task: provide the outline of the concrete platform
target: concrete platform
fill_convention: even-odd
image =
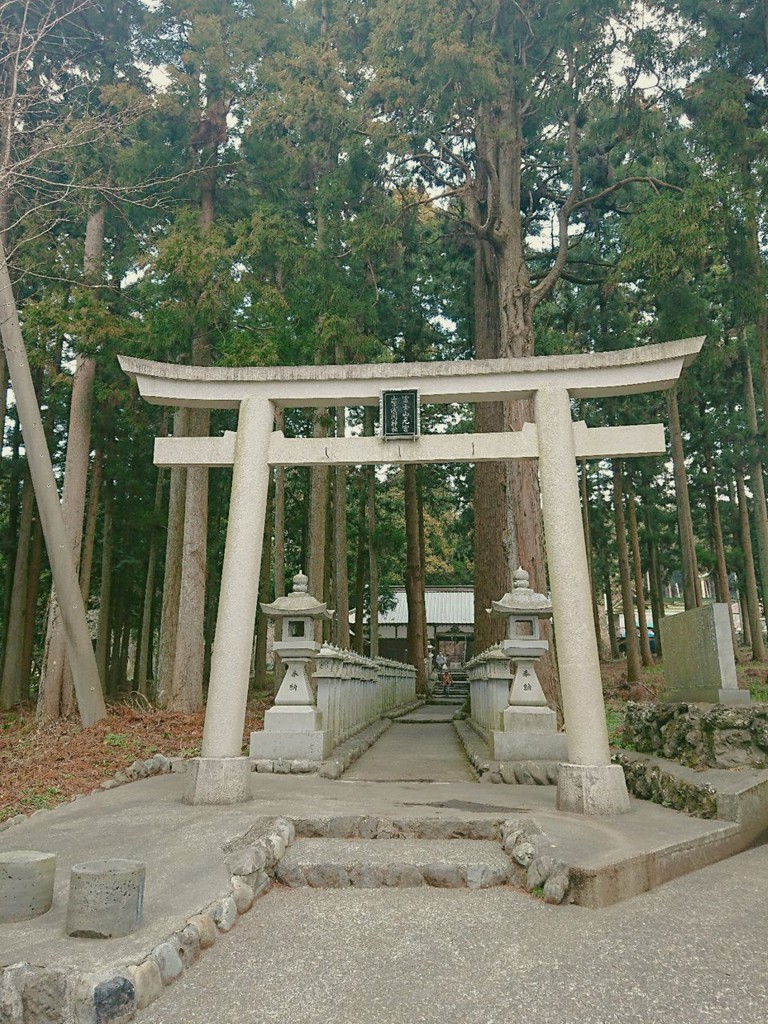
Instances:
[[[22,962],[100,972],[140,960],[189,918],[227,891],[229,880],[221,852],[222,843],[245,832],[259,818],[282,815],[292,819],[376,817],[406,821],[484,821],[517,818],[538,823],[549,837],[553,854],[570,866],[579,902],[588,906],[604,906],[729,855],[746,846],[738,822],[704,821],[642,801],[632,800],[630,813],[613,818],[588,818],[556,811],[554,787],[492,786],[468,782],[447,783],[331,781],[318,776],[251,775],[252,803],[222,807],[183,804],[183,775],[159,776],[89,796],[35,816],[0,833],[0,850],[29,849],[58,854],[53,909],[39,918],[4,926],[0,935],[0,965]],[[117,856],[147,862],[146,892],[142,927],[128,937],[106,941],[70,938],[63,934],[70,866],[82,860]]]

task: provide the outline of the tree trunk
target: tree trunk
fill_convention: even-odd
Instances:
[[[417,669],[416,688],[419,694],[427,693],[427,680],[424,659],[424,643],[423,626],[425,617],[424,608],[424,568],[419,533],[419,516],[416,471],[416,464],[405,464],[404,471],[406,545],[406,591],[408,610],[407,641],[408,661]]]
[[[166,705],[172,693],[177,636],[184,536],[184,497],[186,489],[186,467],[171,468],[162,602],[156,687],[158,704]],[[182,408],[175,411],[173,437],[187,436],[189,432],[189,409]]]
[[[106,688],[108,673],[111,609],[112,599],[112,579],[113,499],[114,485],[112,479],[107,479],[105,488],[102,535],[101,581],[99,603],[96,659],[102,684]]]
[[[507,548],[508,529],[507,518],[506,467],[503,462],[477,462],[474,467],[474,587],[475,594],[474,650],[477,655],[506,636],[505,624],[502,619],[488,615],[486,609],[510,589],[511,581]],[[474,310],[475,357],[479,359],[498,357],[500,353],[496,270],[495,257],[489,243],[478,239],[475,248]],[[475,405],[475,431],[480,432],[502,432],[505,428],[504,403],[481,402]]]
[[[335,608],[336,642],[339,647],[349,650],[350,644],[349,613],[349,586],[347,553],[348,543],[347,514],[347,466],[336,466],[334,473],[333,536],[334,555],[333,561],[335,588]],[[337,436],[344,436],[346,421],[344,408],[340,407],[337,411]]]
[[[627,682],[638,682],[642,676],[639,649],[635,624],[635,611],[632,596],[629,559],[623,502],[622,460],[613,460],[614,504],[614,513],[617,544],[617,553],[621,583],[622,603],[625,625],[627,668]]]
[[[366,524],[367,502],[367,470],[363,468],[358,477],[359,495],[357,520],[358,526],[356,563],[355,572],[355,628],[353,648],[355,652],[362,655],[364,651],[364,638],[365,634],[364,621],[365,587],[365,570],[367,559],[367,531]]]
[[[425,667],[425,677],[427,681],[427,687],[429,687],[429,670],[428,666],[429,650],[428,628],[426,602],[426,554],[427,550],[425,526],[424,511],[423,476],[422,467],[416,466],[416,485],[419,526],[419,540],[424,578],[424,587],[425,595],[423,605],[422,628],[423,642],[422,657]]]
[[[143,600],[140,633],[134,677],[133,688],[143,695],[148,696],[149,661],[153,614],[158,541],[157,521],[162,507],[164,470],[159,468],[157,474],[154,508],[154,520],[151,531]]]
[[[88,478],[93,391],[96,371],[96,359],[78,352],[72,384],[62,503],[62,513],[75,567],[79,567]],[[55,587],[51,596],[38,705],[40,716],[46,720],[54,719],[67,712],[71,705],[71,682],[66,655],[66,646]],[[97,285],[101,276],[105,222],[105,207],[101,206],[89,215],[86,227],[84,261],[84,280],[87,285]]]
[[[257,628],[254,652],[254,687],[257,692],[267,692],[267,638],[269,622],[268,616],[261,611],[260,604],[270,602],[272,550],[272,522],[273,512],[272,505],[275,500],[275,484],[273,475],[268,493],[259,581],[259,606],[257,610]]]
[[[651,607],[655,634],[656,657],[663,657],[663,649],[661,631],[661,623],[665,613],[663,588],[659,563],[658,541],[655,528],[655,519],[650,503],[643,505],[643,512],[647,538],[650,584]]]
[[[743,347],[745,404],[747,423],[750,432],[749,447],[750,454],[749,467],[751,487],[754,495],[753,512],[758,553],[758,561],[760,572],[760,594],[763,608],[768,611],[768,513],[762,463],[759,455],[760,449],[758,433],[758,423],[751,364],[749,350],[745,343]]]
[[[327,517],[330,483],[330,475],[328,466],[313,466],[310,475],[309,551],[308,556],[308,566],[305,570],[309,579],[308,590],[317,600],[324,601],[324,591]],[[317,438],[327,437],[327,409],[317,409],[313,429],[313,436]]]
[[[8,368],[4,350],[0,344],[0,451],[4,448],[5,425],[7,410],[8,380]]]
[[[91,475],[86,522],[84,533],[80,564],[80,586],[86,609],[88,608],[91,581],[93,557],[94,552],[100,500],[101,485],[103,476],[103,450],[100,446],[95,451]]]
[[[728,610],[734,653],[738,660],[739,654],[738,638],[733,613],[725,552],[725,547],[715,481],[713,459],[711,451],[707,450],[705,455],[706,473],[706,483],[713,548],[716,556],[716,572],[715,576],[717,600],[726,604]]]
[[[11,439],[11,455],[7,472],[7,511],[6,548],[8,553],[15,551],[17,546],[20,514],[23,494],[23,478],[29,467],[21,460],[21,431],[17,418],[13,424]],[[3,602],[3,634],[4,644],[7,640],[12,596],[15,562],[14,558],[6,556]]]
[[[620,654],[616,632],[616,626],[613,602],[612,583],[610,576],[607,571],[604,578],[604,589],[606,605],[607,626],[608,630],[610,646],[611,658],[615,660],[619,658]]]
[[[36,628],[37,605],[40,587],[40,577],[43,560],[43,540],[41,524],[37,516],[33,524],[32,541],[29,560],[28,581],[26,598],[25,633],[22,663],[22,689],[28,691],[31,682]]]
[[[376,547],[376,531],[377,527],[376,504],[376,491],[375,466],[368,466],[365,471],[367,475],[367,511],[366,516],[367,522],[368,544],[370,612],[369,630],[370,638],[370,658],[376,658],[379,654],[379,585],[378,562]],[[373,434],[373,412],[366,406],[365,415],[370,427],[370,433]]]
[[[0,248],[0,329],[23,433],[54,583],[58,594],[67,638],[68,653],[73,670],[81,719],[86,727],[105,717],[106,711],[90,638],[80,588],[59,500],[57,487],[33,385],[4,251]]]
[[[635,504],[636,498],[633,486],[629,486],[627,492],[629,528],[631,543],[633,574],[640,635],[640,651],[643,666],[648,667],[653,666],[654,660],[651,651],[647,625],[643,575],[640,551],[638,524]]]
[[[183,546],[176,643],[171,690],[167,706],[174,711],[191,712],[203,706],[203,672],[205,653],[205,605],[207,568],[208,484],[208,470],[204,467],[187,467],[184,508]],[[209,415],[207,410],[193,410],[190,418],[192,436],[207,436]]]
[[[752,648],[752,637],[749,618],[749,612],[744,591],[742,589],[738,594],[743,645],[747,648]]]
[[[27,591],[29,583],[29,572],[30,550],[35,502],[31,477],[28,469],[24,479],[21,513],[17,540],[10,611],[3,663],[2,679],[0,683],[0,707],[7,709],[19,703],[25,696],[23,680],[23,663],[25,632],[25,618],[27,610]]]
[[[681,565],[683,580],[685,610],[689,610],[700,606],[701,600],[698,571],[684,454],[676,388],[669,390],[669,422],[671,446],[681,548]]]
[[[766,660],[766,652],[760,615],[759,598],[755,573],[752,543],[750,531],[749,516],[743,470],[738,469],[736,476],[741,544],[745,563],[745,586],[751,637],[752,655],[754,661],[762,662]]]
[[[286,480],[284,467],[276,467],[274,471],[274,597],[285,596],[285,490]],[[284,431],[284,409],[276,409],[275,426],[276,431]]]
[[[592,598],[593,619],[600,660],[604,660],[605,654],[600,624],[599,609],[594,574],[592,540],[589,516],[589,495],[587,471],[587,461],[582,459],[580,477],[582,509],[582,518],[590,580],[590,586]]]

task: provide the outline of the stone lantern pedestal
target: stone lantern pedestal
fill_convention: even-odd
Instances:
[[[282,620],[281,640],[274,643],[274,651],[281,656],[286,666],[285,674],[272,706],[265,714],[263,731],[251,732],[250,757],[260,759],[294,759],[321,761],[330,756],[332,744],[331,732],[323,729],[322,714],[316,707],[314,694],[306,671],[307,665],[320,649],[320,645],[313,640],[313,621],[318,618],[329,619],[333,613],[323,604],[307,593],[307,577],[301,573],[294,577],[293,592],[269,604],[261,604],[263,611],[276,620]]]
[[[499,760],[546,760],[567,761],[567,744],[565,734],[557,731],[556,713],[547,706],[546,699],[536,673],[535,664],[549,649],[548,641],[540,637],[540,620],[552,616],[552,606],[545,596],[529,589],[529,574],[520,568],[514,574],[514,592],[493,603],[489,614],[507,617],[509,623],[508,638],[500,643],[499,647],[514,664],[514,674],[510,690],[509,705],[502,714],[501,730],[493,730],[493,745],[494,757]]]

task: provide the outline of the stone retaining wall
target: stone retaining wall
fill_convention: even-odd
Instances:
[[[627,748],[677,761],[691,767],[732,768],[765,768],[768,764],[768,704],[756,703],[740,706],[697,703],[640,703],[628,702],[622,741]]]
[[[612,762],[623,767],[628,790],[632,795],[703,819],[711,819],[718,817],[718,798],[716,790],[706,783],[694,784],[678,778],[672,773],[659,766],[621,751],[615,751],[612,757]]]

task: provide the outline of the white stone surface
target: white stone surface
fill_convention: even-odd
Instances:
[[[533,659],[519,657],[515,658],[514,651],[509,651],[510,655],[514,659],[515,673],[510,693],[510,704],[516,706],[547,707],[546,698],[535,670],[535,663]],[[544,640],[539,643],[546,650],[549,645]]]
[[[718,690],[718,702],[723,704],[732,705],[746,705],[751,703],[751,696],[749,691],[745,689],[737,689],[727,688]]]
[[[183,802],[190,804],[234,804],[246,802],[252,799],[249,786],[250,774],[250,761],[244,757],[218,758],[206,758],[202,757],[191,760],[186,775]]]
[[[309,680],[306,674],[306,666],[310,658],[310,653],[302,657],[288,657],[284,658],[286,665],[285,673],[274,701],[275,705],[286,706],[307,706],[314,705],[315,699]],[[277,654],[282,654],[281,648],[289,646],[294,649],[296,645],[288,645],[277,642],[272,647]],[[319,645],[312,643],[312,647],[319,650]]]
[[[303,759],[316,762],[324,760],[329,757],[332,751],[332,737],[330,731],[317,730],[310,732],[273,732],[259,731],[251,733],[250,746],[250,757],[257,759]]]
[[[311,733],[322,729],[322,715],[314,706],[276,706],[267,710],[264,717],[264,732]]]
[[[568,388],[574,398],[649,392],[672,386],[688,363],[697,355],[705,338],[700,337],[609,352],[514,359],[421,362],[405,364],[349,364],[338,366],[236,367],[205,367],[153,362],[120,355],[120,367],[138,382],[141,396],[152,403],[196,407],[236,407],[247,397],[265,398],[287,407],[338,405],[378,405],[382,387],[418,389],[423,402],[467,402],[530,398],[538,388],[550,386]]]
[[[610,759],[598,651],[592,612],[592,599],[583,528],[569,395],[564,388],[544,388],[537,393],[535,406],[540,452],[539,466],[546,548],[557,641],[557,655],[570,762],[588,765],[609,765]]]
[[[749,703],[749,693],[738,689],[735,660],[727,604],[715,603],[662,618],[661,635],[664,652],[664,667],[665,687],[660,699],[670,701],[689,701],[735,703]],[[721,700],[720,693],[731,690],[732,699]],[[743,691],[747,700],[739,696]]]
[[[604,815],[608,816],[625,813],[630,810],[629,799],[623,770],[617,765],[590,765],[562,763],[558,766],[557,810],[589,815]]]
[[[240,755],[245,718],[259,585],[260,567],[270,470],[253,453],[265,450],[273,425],[274,411],[270,402],[260,399],[243,401],[240,411],[227,532],[202,748],[203,758],[235,758]]]
[[[412,441],[386,441],[380,438],[362,437],[328,438],[287,438],[279,431],[273,432],[269,440],[267,460],[271,466],[352,465],[373,464],[479,462],[538,457],[538,444],[534,424],[525,424],[522,430],[513,432],[437,435],[422,435]],[[583,422],[573,424],[575,450],[578,458],[604,457],[609,455],[627,457],[651,453],[662,454],[666,451],[663,425],[646,424],[617,427],[588,428]],[[155,439],[154,461],[157,466],[206,466],[210,468],[233,465],[235,449],[235,433],[228,431],[221,437],[172,437]]]
[[[557,722],[556,713],[547,707],[531,706],[510,706],[503,712],[502,719],[503,731],[511,733],[557,733]]]
[[[561,761],[568,756],[566,734],[557,732],[539,733],[531,731],[526,733],[520,732],[495,731],[492,735],[493,743],[493,756],[495,760],[504,761]]]

